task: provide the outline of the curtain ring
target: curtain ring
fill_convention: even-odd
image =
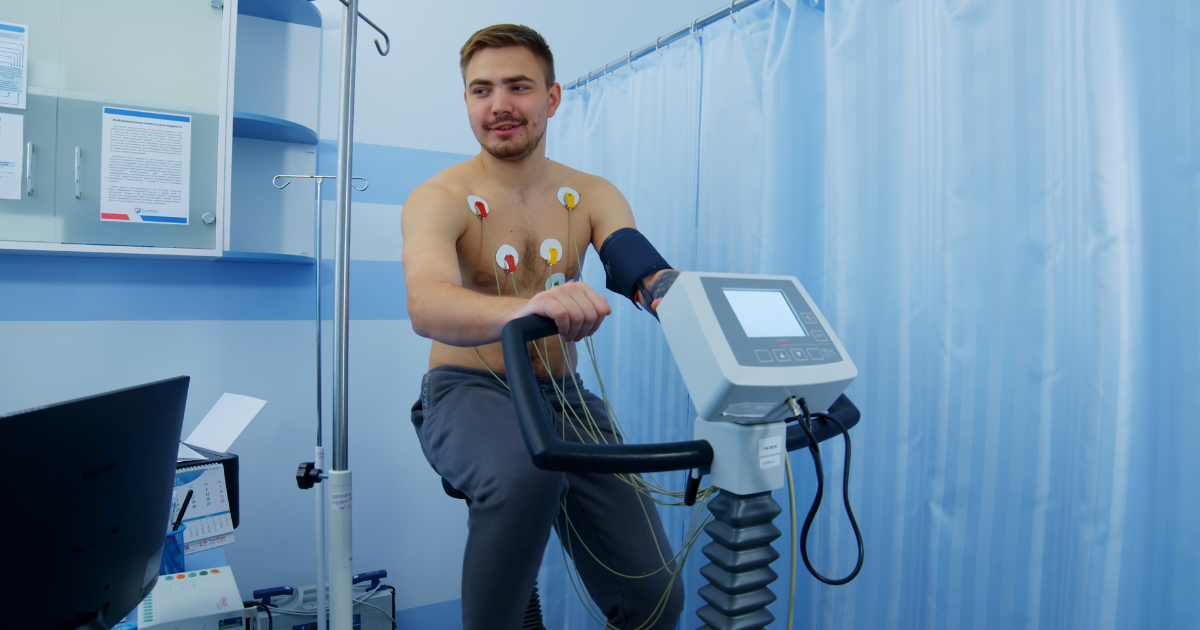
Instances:
[[[732,21],[736,23],[736,20],[734,16],[736,0],[731,0],[729,11],[729,15]]]
[[[695,18],[691,23],[690,29],[690,33],[694,35],[696,26],[696,22],[697,22],[699,18]]]
[[[633,72],[632,63],[632,54],[633,50],[632,50],[628,52],[627,61],[627,66],[631,74]]]
[[[655,47],[655,52],[658,52],[662,36],[660,36],[656,38]]]

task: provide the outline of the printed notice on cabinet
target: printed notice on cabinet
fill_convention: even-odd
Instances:
[[[26,108],[27,72],[28,26],[4,22],[0,22],[0,106],[22,109]]]
[[[107,107],[103,107],[100,208],[102,221],[120,221],[188,225],[191,145],[191,116]]]

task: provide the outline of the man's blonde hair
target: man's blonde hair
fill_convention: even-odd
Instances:
[[[462,47],[460,51],[460,67],[465,83],[465,69],[471,59],[478,51],[489,48],[523,47],[530,51],[541,63],[547,87],[555,83],[553,55],[544,38],[533,29],[523,25],[509,24],[498,24],[481,29],[473,34]]]

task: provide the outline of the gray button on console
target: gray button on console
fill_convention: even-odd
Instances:
[[[773,349],[772,353],[777,361],[784,362],[790,362],[791,358],[787,350],[783,349]]]
[[[766,363],[767,362],[773,362],[773,360],[771,352],[767,350],[756,350],[755,352],[760,362]]]
[[[823,356],[820,349],[814,348],[808,348],[807,351],[810,357],[814,360],[822,360]]]
[[[812,324],[818,323],[816,317],[811,313],[803,313],[801,316],[804,322]]]
[[[804,350],[805,349],[792,349],[791,352],[796,361],[807,361],[808,357]]]
[[[817,330],[812,332],[813,338],[818,341],[827,341],[827,336],[823,331]]]

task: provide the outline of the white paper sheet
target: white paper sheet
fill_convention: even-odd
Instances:
[[[225,393],[218,401],[187,438],[181,441],[194,446],[219,452],[227,452],[236,439],[265,405],[267,401],[247,396]]]
[[[144,222],[171,225],[187,225],[189,220],[191,116],[105,106],[102,115],[100,217],[102,221]]]
[[[187,444],[180,443],[178,449],[177,461],[187,461],[204,459],[204,457],[186,445]]]
[[[0,199],[21,200],[22,148],[24,143],[23,134],[23,115],[0,112]]]
[[[26,108],[27,73],[28,26],[0,21],[0,106],[22,109]]]

